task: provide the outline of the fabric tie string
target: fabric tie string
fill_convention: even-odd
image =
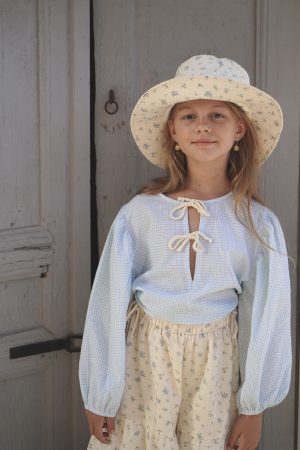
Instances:
[[[237,319],[236,321],[237,314],[237,310],[233,310],[230,317],[230,324],[231,334],[232,338],[235,338],[237,336],[238,328]]]
[[[132,325],[131,335],[133,336],[137,334],[140,318],[141,320],[141,315],[143,311],[135,299],[130,303],[127,313],[126,318],[126,329],[125,334],[127,339],[131,322],[133,326]],[[237,308],[230,313],[230,320],[229,324],[231,333],[231,337],[233,338],[237,337],[238,330],[237,315]]]
[[[137,300],[133,300],[130,304],[127,312],[126,319],[126,328],[125,335],[127,339],[127,337],[129,330],[129,319],[133,320],[132,336],[133,335],[134,335],[137,331],[140,318],[140,313],[141,315],[142,310],[136,301]]]
[[[179,220],[183,218],[185,212],[188,207],[192,207],[196,209],[199,213],[201,215],[209,217],[209,214],[205,207],[200,200],[195,199],[191,199],[183,197],[178,197],[178,200],[183,202],[182,204],[178,205],[175,206],[170,212],[170,217],[175,220]],[[179,213],[180,214],[175,215],[178,211]]]
[[[206,240],[212,244],[213,240],[200,231],[195,231],[184,235],[176,235],[171,238],[168,243],[168,246],[170,250],[182,251],[184,247],[189,241],[190,240],[194,240],[194,241],[192,245],[193,249],[197,252],[202,250],[204,248],[203,247],[200,241],[200,237]]]
[[[189,240],[194,240],[192,247],[196,252],[201,251],[203,247],[199,239],[202,238],[212,243],[212,239],[207,236],[203,233],[197,230],[196,231],[183,235],[178,235],[174,236],[169,240],[168,245],[169,249],[172,250],[182,251],[182,250]],[[178,197],[178,200],[182,202],[181,204],[175,206],[170,212],[170,217],[175,220],[179,220],[182,219],[188,207],[192,207],[196,209],[200,216],[204,216],[208,217],[210,215],[200,200],[187,198],[183,197]]]

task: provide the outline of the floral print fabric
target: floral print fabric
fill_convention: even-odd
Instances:
[[[133,313],[128,321],[128,332],[126,342],[126,379],[121,404],[116,416],[116,428],[109,444],[102,444],[92,435],[87,450],[223,450],[227,434],[237,414],[236,395],[239,384],[239,371],[236,310],[224,318],[208,324],[195,325],[174,323],[152,318],[133,302]]]
[[[131,115],[130,124],[133,137],[140,151],[150,162],[159,167],[166,168],[166,148],[169,138],[165,132],[166,121],[171,108],[177,103],[198,99],[217,100],[234,103],[242,108],[252,122],[256,130],[258,143],[258,153],[256,157],[258,165],[262,164],[270,155],[278,142],[283,126],[283,117],[282,110],[278,102],[268,94],[250,84],[249,77],[245,69],[234,61],[227,58],[218,58],[212,55],[196,55],[181,64],[177,70],[175,77],[155,85],[143,94],[136,103]]]

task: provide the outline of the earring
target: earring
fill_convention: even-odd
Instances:
[[[175,148],[176,151],[180,150],[180,147],[178,143],[176,143]]]
[[[239,151],[240,147],[238,146],[238,142],[237,140],[233,148],[234,151]]]

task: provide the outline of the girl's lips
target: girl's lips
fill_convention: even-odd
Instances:
[[[217,142],[215,141],[206,141],[202,140],[204,141],[200,140],[202,141],[195,141],[191,143],[196,144],[209,144]]]

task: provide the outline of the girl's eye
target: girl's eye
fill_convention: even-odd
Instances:
[[[215,119],[220,119],[226,117],[221,113],[216,112],[211,114],[211,117]],[[188,114],[184,116],[183,117],[184,120],[191,120],[195,118],[195,114],[189,113],[191,114]]]
[[[212,115],[213,117],[218,119],[219,118],[224,118],[224,115],[220,113],[219,113],[215,112],[217,113],[212,113]]]
[[[194,114],[188,114],[184,116],[183,119],[188,119],[189,120],[193,118],[194,118]]]

